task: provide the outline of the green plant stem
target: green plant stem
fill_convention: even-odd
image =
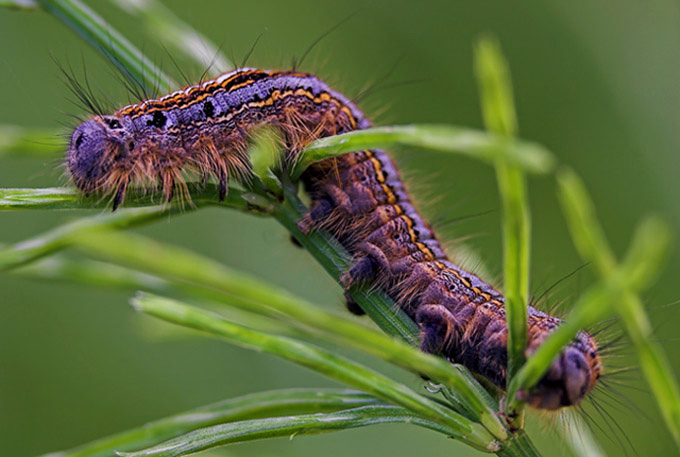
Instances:
[[[271,416],[329,412],[370,405],[380,405],[381,401],[364,393],[343,389],[288,389],[263,392],[243,396],[208,405],[148,423],[139,427],[85,444],[72,449],[50,454],[43,457],[112,457],[116,450],[123,451],[150,446],[161,441],[170,439],[193,430],[218,424]]]
[[[371,425],[391,423],[406,423],[418,425],[442,433],[448,433],[447,429],[436,423],[416,416],[404,409],[392,406],[365,406],[326,414],[314,414],[253,420],[215,426],[195,431],[145,450],[128,453],[118,453],[124,457],[177,457],[203,451],[218,446],[261,439],[267,439],[279,437],[292,437],[300,435],[324,433]]]
[[[59,19],[89,43],[96,49],[100,51],[123,72],[138,84],[147,93],[152,94],[158,92],[165,93],[177,87],[176,83],[157,68],[129,41],[89,7],[78,0],[35,0],[39,5]]]
[[[520,167],[534,173],[546,173],[552,170],[555,162],[552,154],[540,145],[525,141],[510,139],[498,134],[485,132],[473,129],[439,124],[424,124],[420,125],[387,126],[356,131],[335,136],[317,139],[307,147],[291,174],[293,179],[297,179],[310,164],[326,158],[360,150],[380,148],[402,145],[429,149],[435,151],[457,153],[493,164],[501,160]]]
[[[496,173],[502,205],[504,268],[504,286],[506,318],[508,327],[508,352],[507,385],[510,386],[513,378],[525,361],[525,351],[527,340],[527,311],[529,284],[530,240],[530,218],[525,176],[520,168],[504,159],[496,160]],[[508,67],[496,41],[489,38],[483,38],[477,44],[475,52],[475,64],[484,120],[487,130],[509,140],[517,134],[517,123]],[[508,390],[508,417],[517,417],[516,425],[521,427],[523,422],[522,406],[514,401],[514,392]]]
[[[110,208],[110,200],[99,196],[84,197],[82,193],[73,188],[57,187],[53,188],[10,188],[0,189],[0,211],[17,210],[52,209],[62,210],[67,209]],[[168,209],[183,211],[189,211],[202,206],[224,206],[254,214],[261,214],[266,213],[271,205],[264,199],[255,194],[232,188],[224,201],[220,202],[217,199],[218,191],[217,186],[210,184],[205,185],[189,184],[188,188],[192,199],[190,203],[175,202],[162,206]],[[159,194],[142,194],[131,192],[125,203],[125,207],[145,207],[154,206],[154,201],[163,202],[163,196]]]
[[[162,297],[141,293],[132,300],[133,306],[139,310],[170,322],[204,331],[221,337],[234,344],[248,348],[273,354],[319,372],[334,379],[407,409],[441,424],[448,429],[447,433],[479,449],[494,451],[500,446],[484,427],[471,421],[434,401],[420,395],[409,388],[386,377],[366,367],[309,344],[287,338],[256,331],[224,320],[217,315]]]
[[[668,427],[678,447],[680,447],[680,390],[670,365],[661,347],[652,341],[652,328],[639,296],[624,286],[630,279],[623,277],[618,279],[622,284],[622,295],[620,300],[615,300],[613,306],[621,317],[624,327],[632,342],[641,365],[643,374],[649,384]],[[594,207],[582,182],[572,170],[564,169],[558,174],[559,193],[560,199],[575,245],[584,259],[593,263],[597,272],[604,281],[617,279],[616,259],[607,242],[603,231],[596,217]],[[661,257],[666,251],[670,236],[669,230],[666,225],[657,219],[650,219],[640,227],[639,232],[645,234],[643,242],[633,244],[632,252],[643,252],[654,246],[660,245],[665,249],[660,249],[657,258]],[[654,275],[647,274],[645,278],[650,278]]]
[[[102,227],[113,228],[127,228],[135,226],[166,216],[172,212],[160,207],[146,207],[140,208],[127,209],[106,216],[81,219],[71,223],[60,226],[41,236],[11,246],[0,248],[0,271],[20,266],[58,251],[69,245],[71,238],[79,236],[89,231]]]

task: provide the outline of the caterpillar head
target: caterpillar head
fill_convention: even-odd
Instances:
[[[107,191],[120,179],[112,173],[114,166],[119,168],[124,165],[123,160],[135,146],[129,138],[120,120],[114,116],[97,116],[80,124],[73,133],[68,149],[67,164],[76,187],[86,193],[103,190]]]
[[[565,347],[561,354],[555,359],[550,367],[535,387],[528,392],[520,390],[518,397],[536,408],[547,410],[556,410],[563,407],[578,405],[593,388],[600,377],[601,369],[601,364],[596,345],[591,336],[582,331],[571,344]]]

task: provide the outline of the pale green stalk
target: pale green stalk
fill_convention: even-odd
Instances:
[[[379,127],[351,132],[331,137],[317,139],[307,147],[291,174],[293,179],[297,179],[311,163],[330,157],[365,149],[386,148],[398,145],[417,147],[435,151],[456,153],[492,164],[502,161],[515,165],[533,173],[548,173],[554,168],[554,158],[551,153],[538,144],[525,141],[507,138],[494,132],[485,132],[473,129],[440,124],[423,124]]]
[[[428,398],[418,394],[406,386],[390,379],[371,369],[327,351],[296,340],[260,332],[226,321],[219,316],[167,298],[141,293],[131,300],[136,309],[168,321],[207,332],[223,338],[230,342],[247,348],[270,353],[294,362],[394,404],[405,408],[446,427],[446,433],[481,450],[495,451],[500,448],[500,443],[494,439],[484,427]]]
[[[506,376],[508,388],[513,378],[525,361],[525,350],[527,342],[527,311],[529,284],[530,242],[530,218],[525,176],[519,167],[502,158],[496,161],[496,173],[502,205],[505,310],[508,329],[508,363]],[[483,38],[477,44],[475,52],[475,64],[485,125],[488,131],[495,133],[509,141],[517,134],[517,123],[508,67],[497,43],[489,38]],[[514,402],[514,392],[508,389],[508,414],[510,418],[517,417],[517,424],[520,428],[523,422],[522,407]]]
[[[208,405],[150,422],[142,426],[113,435],[67,450],[46,455],[43,457],[112,457],[115,451],[125,451],[142,448],[198,429],[214,425],[265,417],[295,415],[315,412],[321,413],[372,405],[382,405],[381,401],[364,393],[343,389],[315,388],[313,389],[284,389],[251,394]]]
[[[128,40],[88,6],[78,0],[35,0],[39,5],[59,19],[95,48],[104,54],[106,58],[115,64],[122,72],[143,89],[145,93],[152,94],[157,92],[166,93],[177,87],[177,83],[172,80],[156,67]]]
[[[615,300],[613,306],[622,319],[624,327],[633,344],[644,375],[652,391],[669,430],[674,438],[676,445],[680,448],[680,391],[671,366],[661,347],[653,341],[652,328],[639,296],[633,291],[625,286],[630,278],[617,275],[616,259],[607,242],[603,231],[596,217],[594,207],[582,182],[573,171],[566,169],[559,172],[558,179],[560,200],[575,244],[584,260],[591,262],[603,281],[618,280],[621,284],[622,294],[620,300]],[[670,232],[666,225],[657,219],[651,219],[639,229],[651,240],[632,250],[643,253],[649,246],[660,245],[664,247],[660,255],[666,252],[670,237]],[[654,275],[646,274],[645,279],[651,279]]]
[[[196,453],[219,446],[255,440],[282,437],[292,438],[301,435],[324,433],[371,425],[394,423],[413,424],[443,433],[448,433],[447,429],[432,421],[415,416],[407,410],[392,406],[366,406],[357,408],[324,414],[324,413],[253,420],[210,427],[192,432],[148,449],[127,453],[118,453],[122,457],[176,457]]]

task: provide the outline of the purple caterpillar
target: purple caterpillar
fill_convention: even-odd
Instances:
[[[73,134],[68,151],[68,164],[74,184],[85,193],[96,192],[113,196],[114,209],[123,202],[129,185],[136,184],[147,187],[160,186],[168,201],[178,192],[187,197],[184,175],[188,172],[219,181],[221,199],[227,195],[229,177],[245,182],[253,175],[247,151],[247,133],[265,123],[281,131],[289,163],[313,139],[370,127],[370,123],[352,102],[312,75],[289,71],[269,71],[242,69],[162,97],[122,108],[108,117],[97,115],[82,123]],[[366,150],[324,160],[309,167],[301,177],[312,200],[311,212],[298,224],[303,231],[325,229],[339,239],[357,261],[343,277],[346,286],[363,282],[380,285],[421,328],[423,351],[439,354],[468,367],[500,388],[505,387],[507,364],[507,332],[503,295],[483,280],[451,263],[431,228],[413,206],[395,165],[384,150]],[[521,395],[533,407],[550,410],[578,404],[592,390],[601,374],[601,363],[596,342],[585,332],[563,350],[534,389]],[[529,306],[527,357],[531,355],[561,321]],[[348,305],[353,312],[362,312],[351,300]]]

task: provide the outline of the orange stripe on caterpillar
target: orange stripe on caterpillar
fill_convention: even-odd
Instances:
[[[182,177],[192,172],[207,178],[213,175],[220,184],[220,199],[225,197],[230,177],[245,182],[253,175],[247,151],[247,133],[263,123],[279,128],[290,158],[313,139],[369,127],[370,123],[351,101],[312,75],[294,72],[242,69],[154,100],[125,107],[110,116],[95,116],[80,125],[72,136],[67,160],[74,184],[83,191],[112,194],[114,209],[123,202],[129,185],[161,186],[168,201],[178,188],[180,196],[187,193]],[[435,234],[413,206],[395,165],[384,150],[354,152],[313,164],[301,177],[312,200],[311,212],[298,224],[305,231],[324,228],[336,236],[356,259],[354,266],[342,277],[346,286],[359,282],[369,282],[385,289],[422,330],[422,350],[446,356],[482,375],[501,388],[505,387],[507,360],[507,332],[503,295],[481,279],[450,262]],[[601,365],[596,342],[586,333],[581,333],[560,355],[534,389],[521,395],[534,407],[551,410],[578,404],[592,390],[600,376]],[[531,355],[561,321],[529,306],[527,356]]]

